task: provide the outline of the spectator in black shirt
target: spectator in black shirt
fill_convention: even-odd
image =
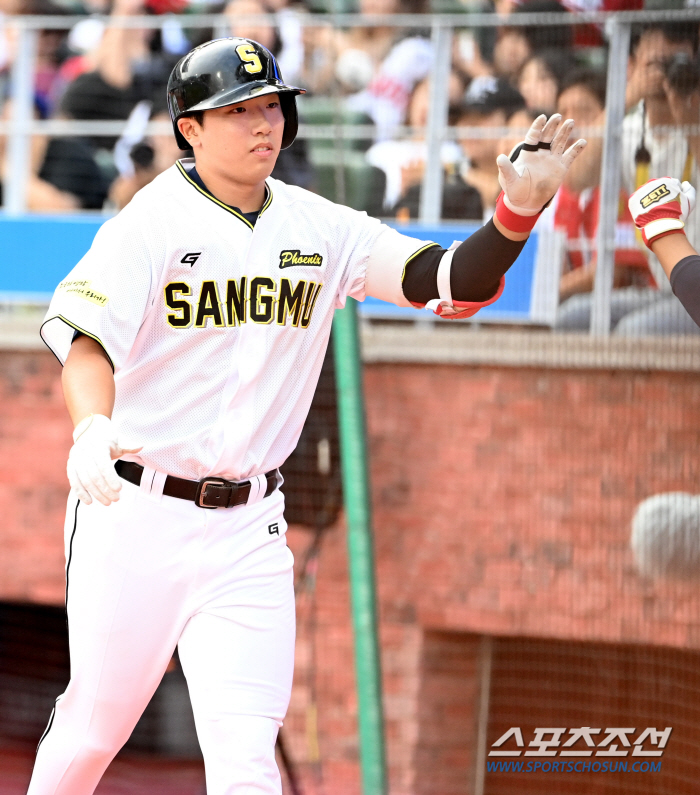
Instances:
[[[61,114],[67,118],[79,120],[120,120],[127,119],[135,105],[141,100],[149,100],[160,87],[164,95],[168,76],[177,57],[163,52],[153,52],[151,46],[157,35],[154,31],[112,26],[108,25],[94,57],[96,68],[92,71],[79,75],[66,89],[60,104]],[[115,18],[141,15],[145,13],[143,0],[115,0],[111,16]],[[91,140],[95,148],[111,150],[117,139],[113,137],[96,137]]]
[[[72,137],[51,138],[41,135],[33,135],[31,143],[30,170],[28,177],[26,193],[27,210],[39,212],[69,212],[80,209],[101,210],[109,188],[109,182],[102,173],[93,156],[91,148],[83,139]],[[3,200],[2,182],[7,180],[7,165],[4,153],[6,139],[0,136],[0,204]],[[11,100],[3,107],[1,117],[8,119],[11,111]],[[39,103],[35,104],[35,115],[39,116]]]

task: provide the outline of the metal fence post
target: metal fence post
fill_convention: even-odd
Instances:
[[[437,224],[441,217],[441,205],[443,182],[443,175],[441,159],[441,149],[448,123],[449,95],[449,81],[453,35],[453,30],[434,21],[431,38],[434,52],[434,57],[430,77],[429,109],[426,136],[427,156],[420,201],[420,222],[427,224]]]
[[[621,181],[622,129],[625,112],[626,75],[630,40],[630,23],[621,21],[614,16],[610,22],[610,41],[607,78],[603,157],[600,186],[599,218],[596,243],[597,255],[597,265],[592,303],[590,331],[591,335],[606,335],[610,334],[612,289],[614,276],[615,238]]]
[[[30,172],[31,154],[31,142],[30,129],[33,119],[34,76],[37,47],[37,31],[29,29],[19,22],[16,57],[12,68],[11,83],[12,112],[10,122],[10,133],[8,137],[8,171],[4,185],[6,198],[4,203],[7,215],[19,215],[27,210],[27,185]]]
[[[356,302],[348,297],[345,308],[336,311],[333,323],[333,341],[335,353],[344,502],[347,521],[347,534],[357,690],[362,795],[386,795],[387,784],[382,699],[381,671],[371,514],[371,504],[362,377],[362,367]]]

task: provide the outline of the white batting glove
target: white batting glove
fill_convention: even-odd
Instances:
[[[565,149],[575,122],[569,119],[561,123],[561,114],[554,114],[548,119],[543,113],[533,122],[523,143],[518,145],[509,156],[502,154],[498,156],[499,182],[503,190],[497,208],[496,215],[506,228],[516,231],[529,231],[534,223],[533,216],[537,216],[553,197],[560,186],[568,169],[587,143],[583,138]],[[512,215],[531,218],[531,222],[518,222]]]
[[[650,249],[652,242],[672,233],[683,232],[686,219],[695,206],[696,190],[688,181],[681,182],[676,178],[664,177],[650,180],[639,188],[628,200],[628,205],[635,224],[641,231],[644,242]]]
[[[97,414],[88,416],[77,425],[73,433],[74,444],[69,454],[67,468],[68,478],[71,486],[80,500],[89,506],[94,498],[106,506],[118,500],[122,484],[112,462],[123,454],[139,452],[143,447],[123,447],[118,440],[118,431],[107,416]]]

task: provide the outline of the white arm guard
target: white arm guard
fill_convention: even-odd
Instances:
[[[437,244],[415,239],[401,234],[388,227],[375,242],[370,255],[365,278],[365,294],[401,306],[423,307],[423,305],[411,303],[404,295],[402,284],[405,267],[417,254]],[[480,309],[496,301],[502,293],[505,282],[504,276],[495,295],[486,301],[478,302],[452,301],[450,278],[454,250],[460,245],[460,241],[455,241],[448,251],[444,253],[438,267],[437,284],[439,298],[429,301],[425,308],[431,310],[440,317],[447,319],[459,319],[471,317]]]
[[[404,271],[407,263],[420,252],[437,244],[420,240],[404,235],[389,227],[384,227],[374,244],[368,262],[365,279],[365,294],[403,307],[413,306],[404,295],[402,285]]]
[[[451,272],[454,250],[460,245],[460,241],[454,241],[441,259],[437,273],[437,285],[439,298],[431,300],[425,305],[425,309],[431,310],[440,317],[444,319],[463,319],[471,317],[483,307],[495,302],[503,292],[506,278],[502,276],[498,289],[493,297],[483,302],[467,302],[453,300],[451,292]]]
[[[429,301],[425,306],[425,308],[433,311],[442,317],[446,317],[458,312],[453,303],[451,291],[451,276],[452,260],[455,250],[459,244],[459,241],[454,241],[450,247],[441,258],[437,273],[437,285],[439,298]]]

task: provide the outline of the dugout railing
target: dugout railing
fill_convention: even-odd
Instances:
[[[381,16],[339,13],[296,13],[295,22],[301,29],[393,28],[429,35],[434,57],[430,69],[429,107],[424,132],[427,154],[420,195],[418,223],[428,230],[441,223],[441,197],[445,175],[441,161],[441,147],[445,141],[513,136],[514,129],[450,126],[448,84],[456,39],[464,33],[507,28],[538,28],[546,40],[545,31],[566,27],[574,31],[597,30],[599,42],[577,50],[579,61],[607,69],[607,96],[604,128],[582,130],[590,138],[603,137],[602,167],[600,173],[597,231],[593,245],[598,257],[590,313],[590,333],[606,336],[610,331],[620,185],[621,134],[625,108],[626,73],[631,29],[636,25],[672,22],[700,26],[700,10],[562,14],[512,14],[507,17],[471,12],[463,14],[400,14]],[[3,209],[6,219],[21,217],[27,213],[27,180],[32,162],[32,136],[118,136],[124,133],[127,121],[80,121],[57,118],[34,119],[33,81],[40,31],[70,29],[85,17],[6,16],[1,25],[12,32],[16,53],[9,76],[7,93],[12,99],[11,110],[0,122],[0,136],[6,136],[6,160]],[[302,99],[300,137],[309,142],[325,184],[325,194],[337,201],[363,205],[358,195],[376,193],[363,164],[364,150],[376,135],[376,126],[350,119],[343,109],[343,99],[334,86],[326,96],[326,113],[309,113],[311,123],[306,123]],[[232,19],[222,15],[187,15],[101,18],[105,25],[133,29],[162,29],[175,23],[188,30],[211,31],[213,36],[228,35]],[[169,135],[168,122],[150,122],[143,127],[142,135]],[[276,17],[240,15],[235,23],[276,25]],[[543,319],[529,309],[514,317],[514,323],[541,323]],[[550,278],[550,300],[556,300],[559,263],[555,263]],[[650,266],[661,291],[669,289],[653,262]],[[392,134],[398,139],[411,134],[412,128],[397,125]],[[373,311],[368,305],[367,316],[387,317],[386,307]],[[674,129],[679,139],[694,131]],[[577,240],[568,241],[575,250]]]

